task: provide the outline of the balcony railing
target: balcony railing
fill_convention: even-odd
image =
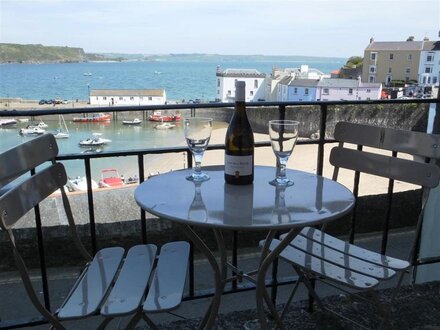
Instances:
[[[329,117],[329,110],[343,106],[366,106],[378,108],[394,105],[413,104],[418,107],[423,107],[427,117],[429,111],[435,108],[436,99],[394,100],[322,102],[261,102],[247,103],[248,107],[262,112],[272,108],[274,114],[280,119],[289,117],[290,111],[308,107],[319,112],[318,133],[315,139],[303,139],[298,141],[298,145],[312,144],[317,145],[316,166],[316,174],[323,175],[325,145],[336,142],[330,136],[328,131]],[[145,156],[175,153],[186,153],[186,163],[188,167],[192,167],[192,157],[187,147],[180,147],[170,146],[163,148],[148,148],[132,150],[114,151],[104,151],[100,153],[86,153],[62,154],[57,157],[59,161],[66,161],[79,160],[83,162],[88,187],[87,194],[88,214],[90,229],[91,250],[94,255],[97,249],[97,230],[96,230],[94,193],[92,189],[92,178],[91,163],[98,158],[131,157],[137,158],[138,177],[142,183],[145,179]],[[32,110],[10,110],[0,111],[0,117],[39,117],[47,115],[52,115],[103,112],[112,112],[116,118],[121,112],[136,111],[143,111],[145,119],[148,113],[157,110],[182,110],[189,116],[195,116],[199,112],[211,111],[217,109],[233,107],[234,103],[209,103],[207,104],[181,104],[150,106],[129,106],[70,108],[56,108]],[[46,255],[42,223],[40,214],[36,212],[35,216],[38,247],[43,297],[46,307],[51,309],[46,261]],[[32,318],[16,320],[3,320],[0,310],[0,328],[15,328],[46,323],[43,319]],[[194,278],[194,249],[191,249],[192,254],[189,278],[189,294],[185,299],[197,299],[211,295],[209,291],[200,293],[195,289]],[[387,247],[391,204],[394,183],[390,182],[388,192],[388,209],[383,232],[381,251],[384,254]],[[272,287],[272,298],[276,300],[277,286],[290,283],[296,279],[278,279],[276,264],[273,268],[273,278],[266,284]],[[140,210],[141,233],[140,238],[143,243],[147,243],[147,216],[145,212]],[[238,254],[238,235],[235,231],[232,236],[232,262],[237,266]],[[253,289],[253,286],[240,286],[235,281],[227,293]],[[354,240],[356,224],[355,219],[351,222],[350,241]],[[209,145],[208,150],[224,150],[224,145],[220,144]],[[256,143],[257,148],[270,146],[270,141]],[[437,102],[437,120],[439,120],[440,110],[440,104]],[[432,258],[428,262],[440,262],[440,258]],[[354,186],[355,191],[358,187],[358,182]]]

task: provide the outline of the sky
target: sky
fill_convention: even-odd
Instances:
[[[50,46],[82,47],[87,53],[121,53],[144,54],[195,53],[244,55],[295,55],[337,57],[361,56],[371,37],[378,41],[403,41],[413,35],[417,41],[427,37],[431,40],[439,40],[440,22],[440,0],[306,0],[202,0],[197,1],[175,0],[0,0],[0,43],[39,44]]]

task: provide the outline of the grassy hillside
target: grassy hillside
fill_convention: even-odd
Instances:
[[[83,48],[62,47],[56,46],[45,46],[38,44],[31,44],[27,45],[15,44],[0,43],[0,63],[9,63],[13,62],[18,63],[58,62],[79,62],[87,60]]]

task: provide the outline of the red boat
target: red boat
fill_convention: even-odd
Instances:
[[[149,116],[149,121],[162,122],[171,122],[180,121],[181,119],[181,115],[178,113],[177,113],[170,115],[163,115],[162,116],[161,111],[154,111],[152,115]]]
[[[111,120],[111,116],[110,114],[102,113],[98,113],[94,114],[91,114],[87,116],[81,117],[75,117],[73,118],[73,122],[107,122]]]
[[[102,187],[118,187],[123,185],[124,181],[119,174],[117,170],[113,168],[108,168],[110,169],[103,169],[101,172],[101,181],[99,182],[99,186]]]

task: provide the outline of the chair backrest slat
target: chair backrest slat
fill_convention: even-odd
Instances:
[[[65,185],[67,181],[67,176],[63,165],[58,162],[32,176],[26,180],[16,185],[10,190],[0,197],[0,225],[2,229],[7,230],[14,226],[22,216],[47,197],[58,189]]]
[[[58,147],[55,139],[52,134],[45,134],[6,151],[0,155],[0,188],[21,175],[41,164],[47,161],[55,158],[58,154]]]
[[[330,159],[330,163],[334,166],[388,178],[427,187],[432,188],[438,185],[440,177],[440,168],[433,164],[398,158],[373,153],[340,147],[334,147],[331,152]]]
[[[338,122],[335,128],[334,137],[338,141],[377,148],[431,158],[440,159],[440,135],[429,134],[411,131],[365,125],[346,122]]]

